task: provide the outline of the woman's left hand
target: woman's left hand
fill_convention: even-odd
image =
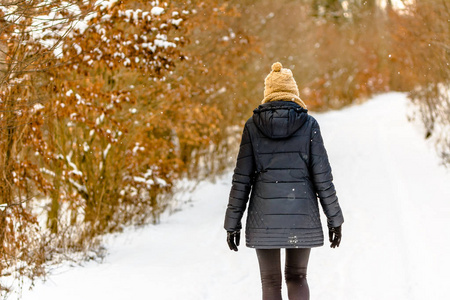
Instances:
[[[240,240],[240,231],[227,231],[227,241],[228,245],[230,248],[230,250],[238,251],[237,245],[238,246],[239,246]]]

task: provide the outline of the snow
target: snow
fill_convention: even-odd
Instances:
[[[446,299],[450,264],[450,250],[448,218],[450,214],[450,172],[441,165],[432,144],[424,140],[420,127],[407,121],[408,101],[404,94],[390,93],[378,96],[366,103],[337,111],[313,115],[318,119],[333,169],[334,180],[345,218],[342,243],[338,249],[330,249],[327,242],[324,247],[313,249],[309,263],[308,276],[312,299],[365,299]],[[172,215],[163,215],[160,224],[147,226],[136,230],[128,227],[124,233],[106,237],[108,253],[103,263],[87,262],[80,266],[70,267],[68,263],[53,271],[46,283],[38,282],[32,291],[24,290],[23,300],[120,299],[198,300],[261,299],[258,264],[254,250],[241,245],[237,253],[229,250],[225,240],[226,234],[222,227],[231,181],[231,171],[213,182],[202,181],[192,193],[175,195],[182,205],[182,210]],[[325,229],[325,218],[321,218]]]
[[[157,34],[155,39],[154,42],[155,46],[165,48],[172,47],[176,47],[176,44],[167,41],[167,36],[163,34]]]
[[[83,148],[84,152],[88,152],[90,148],[86,141],[83,143]]]
[[[80,184],[71,178],[68,179],[69,181],[78,191],[86,193],[88,192],[86,186],[81,184]]]
[[[110,8],[119,0],[98,0],[95,4],[95,6],[100,6],[101,10],[104,10],[106,8]]]
[[[40,170],[41,172],[49,175],[53,177],[57,177],[56,176],[55,172],[52,171],[45,168],[40,168]]]
[[[145,183],[149,189],[153,184],[154,186],[154,181],[152,179],[148,179],[141,177],[136,176],[132,179],[136,182],[141,183]]]
[[[169,185],[167,183],[164,179],[156,177],[155,179],[157,184],[159,184],[157,185],[164,187]]]
[[[74,174],[81,177],[83,176],[83,173],[81,171],[77,170],[72,170],[68,172],[69,176],[70,174]]]
[[[38,111],[44,108],[44,105],[40,104],[42,103],[38,103],[33,106],[34,111]]]
[[[391,1],[390,5],[397,11],[401,12],[401,11],[406,9],[407,7],[414,4],[414,0],[391,0]],[[380,5],[383,9],[384,8],[387,6],[387,0],[382,0],[380,1]]]
[[[178,18],[180,19],[175,19],[171,21],[173,25],[174,24],[175,26],[179,26],[180,24],[183,20],[182,18]]]
[[[110,149],[111,149],[111,145],[109,142],[106,148],[103,152],[103,157],[105,160],[107,156]]]
[[[104,120],[105,116],[103,112],[97,119],[96,117],[96,125],[97,125],[101,124]]]
[[[160,7],[155,6],[155,8],[154,6],[151,10],[151,14],[157,16],[158,16],[164,13],[164,9]]]

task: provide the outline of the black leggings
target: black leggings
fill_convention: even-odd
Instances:
[[[285,276],[288,292],[288,296],[289,300],[309,300],[309,289],[306,277],[307,267],[311,248],[299,248],[297,249],[286,249]],[[261,280],[262,284],[263,300],[282,300],[281,293],[282,278],[280,260],[280,249],[256,249],[260,268]]]

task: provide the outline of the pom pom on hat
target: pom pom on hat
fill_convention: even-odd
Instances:
[[[272,67],[272,71],[276,72],[280,72],[282,68],[282,64],[279,62],[277,62],[273,64]]]
[[[265,79],[264,98],[262,101],[263,104],[268,102],[281,100],[288,101],[292,101],[298,104],[303,108],[307,109],[306,104],[300,99],[299,94],[298,87],[293,77],[292,70],[285,68],[283,68],[281,62],[276,62],[271,66],[272,70]]]

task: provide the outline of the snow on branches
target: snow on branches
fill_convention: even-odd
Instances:
[[[17,257],[21,267],[19,274],[12,272],[17,261],[0,259],[0,277],[5,272],[33,277],[44,272],[41,266],[61,249],[83,250],[92,246],[91,239],[102,233],[119,230],[125,225],[155,221],[167,205],[162,196],[171,190],[175,181],[186,174],[192,178],[221,168],[216,159],[226,159],[228,147],[219,144],[226,140],[224,116],[221,110],[234,110],[234,106],[227,105],[227,91],[239,81],[228,68],[228,64],[246,59],[249,43],[209,43],[230,32],[224,24],[227,18],[233,17],[231,5],[218,0],[196,3],[174,0],[167,1],[95,0],[30,0],[24,1],[4,0],[0,6],[0,168],[0,197],[5,200],[0,204],[0,248],[2,257]]]

